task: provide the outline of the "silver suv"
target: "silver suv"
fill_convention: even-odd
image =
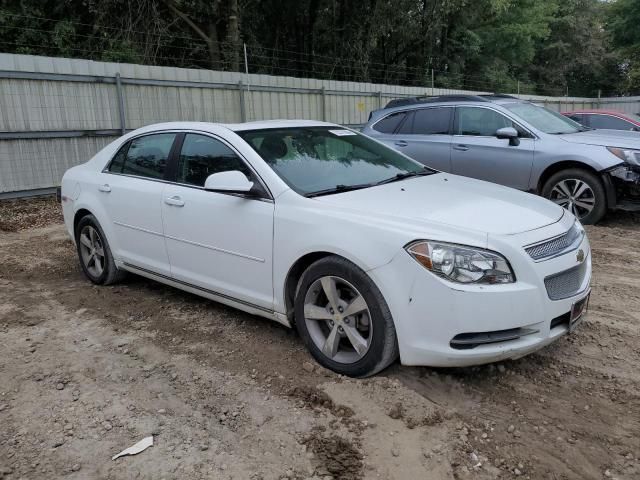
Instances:
[[[430,167],[443,171],[493,182],[541,195],[570,210],[585,224],[592,224],[601,219],[609,208],[640,211],[640,133],[611,130],[592,130],[541,106],[506,95],[452,95],[441,97],[416,97],[391,101],[385,108],[372,112],[362,132],[385,143]]]

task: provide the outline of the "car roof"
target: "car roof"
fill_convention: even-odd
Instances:
[[[326,122],[307,120],[273,120],[257,121],[241,123],[225,123],[184,121],[166,122],[147,125],[134,131],[138,133],[145,133],[163,130],[194,130],[209,131],[216,128],[225,128],[235,132],[253,130],[284,128],[304,127],[323,126],[327,127],[346,128],[343,126]]]
[[[401,107],[410,107],[424,105],[456,103],[454,104],[465,103],[505,103],[522,102],[526,101],[513,96],[504,94],[482,94],[478,95],[462,94],[453,94],[449,95],[408,97],[390,100],[382,110],[386,110]]]
[[[617,111],[609,110],[586,109],[582,110],[578,110],[566,112],[561,112],[565,115],[572,114],[605,114],[617,116],[625,117],[625,113]]]

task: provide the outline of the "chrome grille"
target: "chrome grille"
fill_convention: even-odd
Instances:
[[[587,262],[585,259],[581,264],[559,273],[548,277],[545,280],[545,285],[548,295],[551,300],[558,300],[570,297],[580,292],[587,270]]]
[[[562,252],[570,247],[581,237],[582,232],[575,223],[570,230],[559,236],[542,242],[525,248],[525,251],[529,254],[532,259],[537,260],[552,257]]]

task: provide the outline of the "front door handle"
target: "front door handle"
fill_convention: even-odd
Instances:
[[[100,185],[98,188],[99,191],[107,193],[111,192],[111,188],[110,185],[106,184],[102,184],[104,185]]]
[[[175,196],[165,198],[165,204],[178,207],[182,207],[186,204],[185,203],[179,196],[175,195]]]
[[[400,147],[404,147],[408,146],[408,142],[403,140],[399,140],[399,141],[394,142],[395,145]]]
[[[469,147],[465,145],[461,144],[457,144],[459,145],[454,145],[453,148],[454,150],[463,151],[468,151],[469,149]]]

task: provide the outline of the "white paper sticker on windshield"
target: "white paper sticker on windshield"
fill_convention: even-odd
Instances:
[[[330,130],[328,131],[337,136],[344,136],[357,135],[356,133],[349,130],[344,130],[340,129],[342,130]]]

